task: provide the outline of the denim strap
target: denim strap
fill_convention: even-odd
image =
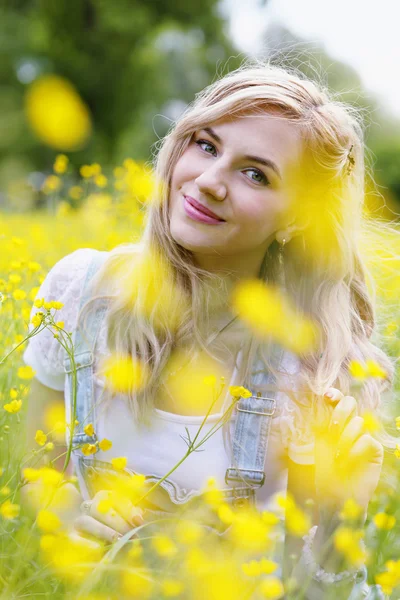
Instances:
[[[96,306],[96,310],[90,310],[85,321],[85,332],[83,332],[80,325],[73,331],[74,357],[76,368],[77,385],[75,418],[79,424],[73,428],[74,434],[72,440],[73,445],[86,443],[95,444],[97,438],[95,433],[92,437],[84,432],[84,427],[92,422],[96,430],[96,415],[93,388],[93,367],[95,346],[97,337],[108,303],[100,299],[101,306]],[[90,296],[89,282],[99,269],[109,253],[97,251],[88,268],[80,302],[78,314]],[[71,359],[68,355],[64,361],[64,369],[69,380],[71,415],[71,427],[73,426],[74,414],[73,366]],[[76,450],[81,456],[81,451]]]
[[[271,388],[267,396],[262,396],[260,392],[248,398],[241,398],[235,407],[237,411],[233,441],[233,454],[232,459],[233,465],[226,470],[225,480],[227,484],[247,484],[250,488],[261,487],[265,481],[264,465],[268,444],[272,417],[276,409],[276,396],[278,392],[275,379],[272,373],[266,371],[264,364],[260,358],[255,360],[255,367],[259,369],[254,376],[250,377],[250,382],[245,386],[251,391],[254,386],[267,386]],[[274,366],[278,368],[282,363],[285,353],[284,349],[275,344],[272,358]]]

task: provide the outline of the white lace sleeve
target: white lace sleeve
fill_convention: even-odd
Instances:
[[[288,355],[291,360],[286,364],[287,375],[282,378],[283,386],[286,387],[287,393],[282,393],[280,397],[281,406],[280,419],[280,427],[283,446],[287,452],[289,458],[296,463],[307,465],[314,464],[314,434],[312,430],[312,425],[313,421],[311,408],[300,398],[298,398],[299,392],[296,383],[296,373],[298,372],[300,364],[297,357],[289,353]],[[301,405],[295,401],[295,398],[301,400]]]
[[[63,321],[65,330],[71,333],[76,327],[80,297],[88,266],[96,250],[88,248],[79,249],[64,257],[53,266],[40,287],[35,299],[43,298],[47,301],[59,301],[64,304],[63,308],[55,312],[55,321]],[[64,390],[65,377],[64,366],[65,350],[54,336],[52,332],[46,328],[30,339],[23,355],[23,361],[34,369],[36,378],[45,385],[53,389],[60,391]],[[34,326],[31,322],[32,318],[40,309],[33,305],[30,316],[29,333],[33,330]]]

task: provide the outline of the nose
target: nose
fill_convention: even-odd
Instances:
[[[200,192],[204,194],[208,194],[212,196],[217,200],[221,201],[225,199],[227,192],[226,186],[223,181],[221,175],[220,171],[214,168],[209,168],[201,173],[195,180],[196,183]]]

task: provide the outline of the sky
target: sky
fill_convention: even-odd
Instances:
[[[262,50],[262,35],[266,27],[273,23],[280,23],[297,35],[311,42],[322,42],[325,49],[332,57],[347,63],[356,69],[366,89],[372,92],[389,112],[400,119],[400,44],[399,40],[400,18],[400,0],[293,0],[269,0],[263,8],[260,0],[222,0],[221,11],[229,17],[230,34],[239,50],[251,54],[256,54]]]

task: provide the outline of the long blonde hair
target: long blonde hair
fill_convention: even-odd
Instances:
[[[310,393],[312,404],[330,386],[338,387],[345,395],[349,393],[352,380],[348,368],[350,361],[371,359],[379,363],[387,374],[386,379],[369,379],[358,393],[359,412],[379,411],[382,392],[390,390],[394,375],[394,362],[378,345],[379,335],[375,325],[376,314],[374,284],[360,253],[360,238],[375,230],[397,233],[390,226],[369,222],[363,214],[365,168],[362,120],[356,109],[334,98],[322,85],[308,79],[297,71],[253,59],[202,90],[166,135],[159,147],[154,166],[158,196],[149,202],[146,225],[141,242],[142,251],[156,250],[168,266],[175,291],[179,291],[176,302],[182,322],[175,331],[153,320],[152,314],[144,318],[139,305],[131,304],[118,288],[111,294],[104,293],[114,272],[123,265],[124,281],[119,283],[125,286],[134,280],[139,246],[130,242],[113,248],[93,282],[93,300],[106,296],[110,301],[107,317],[108,347],[115,353],[141,359],[151,370],[146,387],[127,394],[134,418],[148,422],[163,370],[175,346],[193,341],[200,349],[205,347],[199,324],[206,318],[211,304],[209,290],[217,284],[224,290],[224,278],[197,267],[191,252],[177,244],[170,233],[168,210],[170,184],[175,165],[188,145],[195,131],[229,115],[235,117],[257,114],[276,113],[300,127],[304,144],[304,159],[300,168],[302,213],[291,207],[298,220],[307,219],[306,231],[286,245],[284,256],[285,291],[300,311],[309,315],[319,326],[322,335],[320,345],[315,351],[301,357],[301,370],[298,376]],[[261,279],[273,283],[279,279],[278,244],[274,241],[267,250],[260,274]],[[254,340],[240,368],[239,381],[244,382],[249,375],[257,344]],[[377,436],[390,447],[394,446],[395,438],[382,433]],[[262,354],[266,368],[274,369],[264,348]],[[351,173],[347,173],[350,148],[354,163]],[[373,332],[376,338],[375,343],[371,341]],[[159,297],[157,303],[166,299]]]

